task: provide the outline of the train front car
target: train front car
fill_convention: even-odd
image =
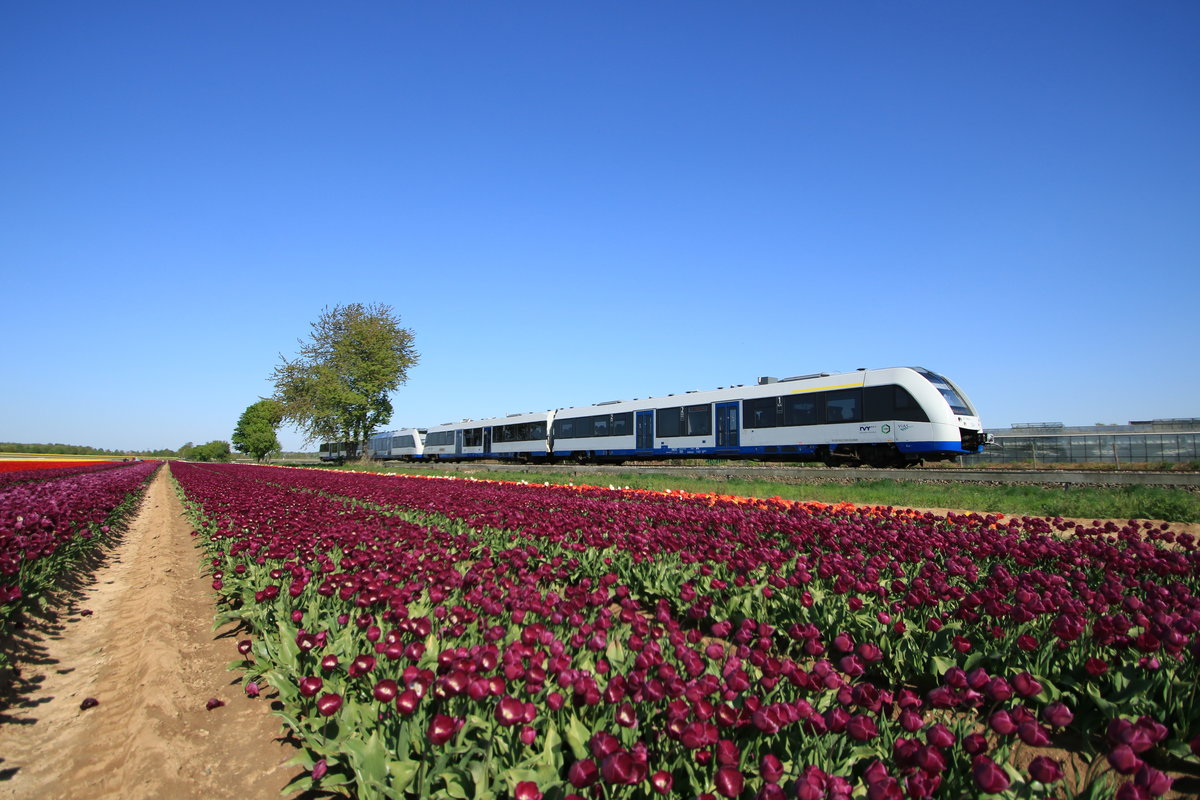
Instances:
[[[423,455],[423,444],[424,430],[412,428],[405,428],[374,435],[371,440],[373,458],[384,460],[396,460],[411,461],[421,459]]]
[[[896,451],[906,463],[922,460],[938,461],[981,452],[991,438],[985,433],[977,412],[963,391],[953,382],[941,375],[920,367],[871,370],[866,386],[892,384],[915,401],[915,406],[898,406],[890,433]],[[866,389],[868,400],[870,389]]]

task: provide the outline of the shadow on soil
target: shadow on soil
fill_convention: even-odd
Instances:
[[[7,621],[0,620],[0,725],[30,726],[37,723],[37,717],[16,717],[10,711],[34,709],[53,700],[52,696],[39,694],[46,674],[60,663],[49,655],[48,640],[60,639],[69,633],[70,627],[83,619],[85,596],[96,583],[95,572],[115,560],[114,551],[124,541],[125,531],[123,527],[106,537],[105,541],[82,555],[69,571],[60,576],[53,587],[30,601]],[[0,768],[0,781],[10,780],[20,768]],[[69,674],[75,667],[65,666],[57,669],[60,674]]]

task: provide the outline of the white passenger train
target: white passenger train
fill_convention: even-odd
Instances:
[[[824,462],[831,465],[903,466],[981,452],[989,439],[973,406],[961,389],[943,376],[917,366],[816,374],[781,379],[760,378],[757,384],[628,401],[611,401],[588,406],[478,420],[376,434],[369,443],[372,459],[453,460],[482,459],[616,463],[625,461],[688,457]],[[321,459],[340,460],[353,456],[354,446],[322,444]]]

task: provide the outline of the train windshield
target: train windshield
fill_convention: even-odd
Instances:
[[[949,381],[940,375],[921,368],[916,368],[917,372],[927,379],[939,392],[948,403],[953,413],[965,416],[974,416],[976,412],[971,408],[969,404]]]

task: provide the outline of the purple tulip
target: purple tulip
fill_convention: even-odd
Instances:
[[[299,682],[299,690],[301,695],[305,697],[313,697],[323,688],[323,679],[313,676],[303,677]]]
[[[1043,687],[1033,676],[1026,672],[1016,675],[1011,682],[1017,693],[1022,697],[1027,698],[1035,696],[1041,693]]]
[[[1044,784],[1051,784],[1060,780],[1063,776],[1063,772],[1058,762],[1046,756],[1038,756],[1033,759],[1029,766],[1029,773],[1032,778],[1037,781]]]
[[[782,779],[785,773],[783,765],[779,758],[772,754],[768,753],[760,759],[760,774],[767,783],[776,784]]]
[[[958,738],[942,723],[936,723],[926,731],[926,740],[929,745],[935,746],[943,749],[947,749],[953,746]]]
[[[214,697],[209,699],[206,703],[206,710],[211,711],[217,708],[221,707],[225,705],[224,701]]]
[[[499,701],[494,712],[494,717],[502,726],[509,727],[519,724],[524,721],[524,703],[508,695],[504,695]]]
[[[650,776],[650,781],[653,791],[659,794],[665,795],[669,793],[673,785],[673,777],[670,772],[663,770],[659,770]]]
[[[583,759],[573,763],[568,770],[568,781],[573,787],[581,789],[595,784],[600,778],[600,770],[594,761],[590,759]]]
[[[1139,767],[1135,776],[1134,783],[1153,796],[1161,796],[1170,790],[1174,780],[1164,773],[1144,764]]]
[[[80,710],[87,710],[96,706],[100,703],[96,698],[88,697],[83,700],[80,705]]]
[[[341,695],[334,693],[326,693],[319,698],[317,702],[317,712],[323,716],[330,716],[334,714],[341,708],[343,701]]]
[[[439,746],[449,741],[457,732],[462,723],[444,714],[437,714],[432,718],[427,731],[427,737],[431,744]]]
[[[542,800],[543,793],[539,791],[537,783],[530,781],[522,781],[517,783],[514,792],[514,800]]]
[[[867,715],[863,714],[859,714],[852,717],[846,725],[846,732],[852,738],[858,741],[868,741],[876,737],[879,732],[874,719]]]
[[[722,796],[728,798],[734,798],[741,794],[744,787],[744,776],[737,768],[730,766],[724,766],[717,770],[715,781],[717,792]]]
[[[1113,748],[1107,755],[1107,759],[1114,770],[1123,775],[1132,775],[1143,763],[1128,744],[1122,744]]]
[[[617,785],[632,785],[640,782],[645,776],[646,768],[645,764],[641,764],[628,752],[621,750],[613,753],[604,758],[600,768],[601,774],[606,783]]]
[[[1018,725],[1013,721],[1009,712],[1005,710],[998,710],[988,717],[987,724],[994,732],[1003,736],[1007,736],[1016,732]]]
[[[1065,727],[1071,723],[1074,717],[1070,709],[1064,704],[1060,702],[1054,702],[1045,707],[1042,711],[1042,717],[1047,723],[1056,727]]]
[[[1017,729],[1017,734],[1021,741],[1028,745],[1038,747],[1043,747],[1050,744],[1050,740],[1045,730],[1038,724],[1034,721],[1027,721],[1020,724]]]
[[[1003,792],[1009,787],[1010,781],[1004,770],[985,754],[974,757],[972,764],[972,775],[977,786],[985,793],[991,794]]]
[[[989,750],[989,745],[987,737],[979,733],[972,733],[963,738],[963,748],[969,755],[977,755],[985,753]]]
[[[377,701],[385,703],[390,703],[396,698],[399,693],[399,687],[396,681],[389,679],[384,679],[377,682],[373,689],[373,696]]]
[[[376,660],[374,656],[366,655],[358,655],[352,662],[348,670],[349,677],[357,677],[373,671],[376,665]]]

